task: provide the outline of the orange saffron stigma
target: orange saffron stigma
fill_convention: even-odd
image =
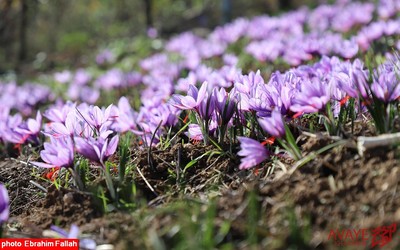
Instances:
[[[113,165],[113,171],[114,173],[118,173],[118,170],[117,165]]]
[[[190,142],[194,145],[198,145],[201,141],[202,140],[194,139],[189,139]]]
[[[268,145],[273,145],[275,141],[275,137],[273,136],[268,138],[262,142],[261,143],[263,146]]]
[[[189,116],[189,114],[187,114],[183,120],[184,123],[186,124],[188,120]]]
[[[21,145],[23,144],[16,144],[14,145],[14,149],[16,149],[20,155],[21,153]]]
[[[16,149],[19,153],[20,155],[22,147],[22,146],[28,138],[31,135],[24,135],[19,142],[14,145],[14,149]]]
[[[60,170],[60,167],[53,167],[55,168],[51,168],[48,173],[45,174],[44,177],[45,178],[49,180],[53,181],[57,178],[59,170]]]
[[[364,106],[370,106],[372,104],[370,100],[363,100],[362,103]]]
[[[342,106],[346,104],[346,102],[351,98],[349,97],[351,96],[347,95],[342,99],[341,99],[339,103],[340,103],[340,106]]]
[[[292,118],[297,118],[303,114],[302,112],[298,112],[292,116],[294,117]]]
[[[260,175],[259,174],[259,169],[257,166],[255,169],[254,167],[253,174],[256,176]]]

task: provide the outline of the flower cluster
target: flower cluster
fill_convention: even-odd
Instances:
[[[53,94],[48,87],[39,84],[27,83],[19,87],[15,82],[0,82],[0,100],[2,104],[1,107],[2,110],[7,109],[11,111],[13,110],[18,111],[21,115],[26,116],[30,116],[33,112],[34,114],[36,109],[40,104],[44,104],[55,99]]]
[[[40,154],[42,159],[47,163],[34,162],[34,164],[43,167],[61,167],[74,168],[74,152],[75,150],[80,154],[90,160],[99,163],[103,168],[105,160],[115,152],[118,144],[118,135],[113,136],[114,130],[110,129],[118,116],[118,111],[111,104],[109,107],[101,109],[96,106],[90,106],[86,104],[77,105],[73,103],[69,102],[64,104],[60,104],[52,107],[47,110],[44,115],[50,122],[45,125],[44,134],[50,137],[50,142],[46,142]]]
[[[35,145],[39,145],[39,139],[42,123],[42,116],[39,110],[37,113],[36,118],[28,118],[27,120],[23,120],[23,117],[18,113],[14,115],[9,114],[10,110],[5,107],[0,110],[0,127],[2,128],[0,131],[0,140],[10,143],[14,144],[17,146],[27,143],[30,143]]]
[[[2,184],[0,184],[0,225],[7,221],[9,217],[9,199],[8,192],[4,185]]]
[[[398,100],[400,93],[398,85],[398,59],[393,59],[370,71],[360,59],[354,59],[363,51],[374,49],[383,53],[399,47],[400,21],[395,15],[400,11],[400,5],[395,0],[380,0],[376,5],[369,1],[357,2],[344,0],[331,5],[323,4],[314,9],[303,8],[275,17],[265,15],[252,18],[240,18],[228,24],[218,27],[207,36],[201,37],[191,32],[182,33],[163,43],[164,47],[146,58],[140,59],[135,72],[113,65],[121,58],[111,49],[102,50],[96,58],[96,63],[102,67],[57,72],[52,76],[53,82],[64,88],[68,99],[82,103],[58,101],[42,112],[48,122],[42,132],[49,138],[40,154],[43,161],[40,166],[73,168],[76,153],[93,161],[104,167],[105,162],[116,150],[120,134],[130,131],[139,137],[145,146],[155,146],[166,133],[179,123],[180,113],[194,113],[198,121],[191,120],[186,134],[193,140],[206,140],[217,137],[219,143],[237,141],[227,136],[227,131],[249,136],[259,141],[268,136],[285,139],[288,135],[284,125],[307,114],[317,114],[333,126],[333,121],[349,103],[348,99],[353,98],[356,112],[370,111],[373,117],[379,117],[378,107],[389,111]],[[42,127],[41,113],[37,112],[36,118],[29,118],[37,105],[54,99],[48,88],[27,84],[20,87],[13,83],[0,83],[0,99],[9,104],[0,107],[0,141],[19,145],[24,143],[39,144]],[[120,97],[117,104],[102,108],[94,105],[103,91],[128,90],[140,84],[140,97]],[[266,72],[262,63],[267,61],[279,65],[296,67],[283,72]],[[241,72],[248,71],[246,60],[258,61],[261,71]],[[379,132],[389,131],[392,121],[381,120]],[[244,145],[254,143],[242,138],[243,147],[240,154],[245,157]],[[256,160],[249,164],[243,163],[242,168],[249,168],[260,161]],[[129,99],[140,99],[140,105],[131,105]]]

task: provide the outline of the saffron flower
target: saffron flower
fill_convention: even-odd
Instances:
[[[200,118],[207,122],[208,121],[209,121],[215,110],[215,99],[216,99],[213,95],[209,95],[207,92],[206,96],[200,104],[198,111]]]
[[[18,128],[16,128],[16,131],[20,133],[28,134],[35,137],[36,136],[39,134],[41,128],[42,118],[40,111],[38,111],[36,117],[36,119],[29,118],[26,122],[26,124]]]
[[[304,113],[315,113],[320,111],[324,109],[325,105],[327,104],[331,97],[331,89],[330,91],[331,85],[328,83],[320,81],[322,80],[313,79],[313,80],[302,82],[299,93],[293,97],[293,103],[290,108],[293,112]]]
[[[84,106],[82,110],[79,106],[79,112],[82,117],[85,121],[86,122],[92,126],[98,131],[100,131],[101,126],[110,126],[114,121],[116,117],[117,119],[116,112],[116,111],[112,104],[106,108],[101,109],[97,106],[90,106],[85,109],[85,107]]]
[[[73,136],[75,132],[79,131],[78,124],[76,117],[75,111],[71,111],[67,116],[64,123],[59,122],[55,122],[47,124],[46,123],[45,130],[45,134],[48,135],[55,137],[72,136]]]
[[[113,63],[115,60],[115,55],[108,49],[106,49],[102,51],[96,56],[96,62],[98,65],[102,65],[110,63]]]
[[[3,184],[0,184],[0,224],[1,224],[7,221],[9,217],[9,198],[7,190]]]
[[[70,71],[66,70],[65,70],[61,72],[56,72],[54,75],[54,79],[58,82],[62,84],[68,83],[72,78],[72,75]]]
[[[285,135],[285,131],[284,122],[281,114],[278,110],[274,110],[271,114],[271,116],[269,117],[263,118],[259,118],[258,121],[263,130],[270,134],[272,136],[279,138],[283,137]]]
[[[369,99],[370,93],[369,87],[367,81],[367,76],[366,71],[363,70],[363,64],[360,60],[356,59],[352,64],[346,62],[340,65],[338,72],[333,72],[333,78],[339,88],[351,97],[356,98],[360,97],[364,99]]]
[[[121,133],[124,133],[131,130],[133,131],[137,131],[138,130],[136,121],[138,117],[138,113],[132,109],[128,99],[125,97],[121,97],[118,103],[118,118],[117,118],[115,123],[113,123],[112,128],[117,131]]]
[[[91,250],[95,250],[97,245],[95,241],[92,239],[86,238],[80,239],[79,239],[79,231],[79,227],[77,225],[73,224],[72,224],[69,232],[68,232],[61,228],[54,225],[50,225],[50,230],[46,230],[42,233],[44,237],[59,238],[74,239],[78,239],[80,240],[79,241],[79,245],[80,249]]]
[[[75,110],[77,104],[69,101],[64,104],[60,103],[59,103],[49,108],[44,112],[43,116],[44,116],[49,120],[53,122],[58,122],[63,123],[66,121],[67,117],[70,112]]]
[[[203,140],[203,136],[200,125],[195,124],[189,124],[188,131],[189,132],[185,132],[185,135],[189,137],[191,140],[195,141],[199,141]]]
[[[39,143],[38,137],[41,127],[42,117],[39,111],[35,119],[30,118],[24,123],[20,114],[18,113],[13,116],[9,116],[7,121],[4,122],[5,128],[0,132],[3,139],[6,141],[19,145],[28,142],[35,144]]]
[[[241,150],[238,153],[238,155],[243,157],[245,157],[241,159],[241,164],[239,165],[239,169],[248,169],[253,167],[259,164],[268,158],[269,154],[268,150],[259,142],[255,140],[245,137],[238,137],[239,143],[240,141],[240,146]]]
[[[374,95],[379,99],[387,103],[395,101],[400,97],[400,85],[395,72],[384,72],[384,73],[380,75],[378,79],[374,80],[374,81],[371,86],[371,90]]]
[[[101,164],[102,168],[106,166],[104,164],[108,157],[115,153],[117,148],[119,139],[118,134],[109,139],[108,136],[111,135],[112,131],[106,131],[101,134],[98,138],[94,138],[90,137],[86,138],[79,137],[75,137],[75,144],[77,152],[90,160]]]
[[[194,110],[194,109],[198,110],[200,105],[206,97],[207,93],[208,83],[204,82],[200,88],[199,90],[194,86],[193,85],[189,85],[189,89],[187,95],[188,96],[177,95],[173,95],[171,100],[171,104],[176,107],[183,110]]]
[[[302,155],[300,150],[297,145],[292,134],[289,129],[285,128],[284,121],[280,111],[274,110],[270,117],[264,118],[259,118],[258,120],[261,127],[267,132],[271,135],[276,138],[280,145],[284,148],[297,160],[301,159]]]
[[[62,167],[69,168],[73,168],[74,152],[73,140],[69,137],[62,137],[58,138],[54,137],[50,137],[50,142],[44,142],[44,149],[40,153],[41,159],[46,163],[38,162],[31,162],[39,167],[48,168]]]
[[[231,94],[228,94],[224,88],[222,88],[218,91],[216,87],[213,92],[213,96],[215,97],[216,110],[217,110],[221,120],[222,124],[227,124],[230,120],[233,115],[235,106],[235,104],[234,100],[232,100]]]

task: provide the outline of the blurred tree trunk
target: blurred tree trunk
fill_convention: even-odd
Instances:
[[[232,1],[230,0],[222,0],[222,20],[224,24],[230,22],[232,17]]]
[[[13,64],[14,58],[13,53],[14,55],[13,43],[14,31],[13,12],[12,6],[13,0],[7,0],[5,1],[0,1],[0,56],[1,54],[0,63],[0,74],[7,70],[11,64]]]
[[[152,27],[153,27],[152,9],[153,5],[152,0],[143,0],[145,7],[146,23],[146,28],[148,29]]]
[[[291,8],[291,0],[280,0],[279,3],[280,9],[283,10],[287,10]]]
[[[7,0],[0,4],[3,4],[1,5],[0,6],[0,37],[2,37],[2,35],[5,31],[8,21],[9,11],[10,13],[12,0]]]
[[[49,30],[51,30],[52,31],[48,33],[48,48],[47,52],[51,55],[57,51],[57,46],[59,42],[60,25],[62,22],[64,15],[64,13],[68,13],[69,9],[69,1],[60,1],[52,0],[49,4],[51,5],[49,6],[52,14],[53,13],[50,17],[52,21],[49,25]]]
[[[20,46],[19,49],[18,58],[19,62],[22,62],[26,60],[27,56],[27,42],[26,37],[27,39],[26,32],[27,34],[28,16],[28,5],[27,1],[22,0],[20,3],[21,7],[20,21],[19,38],[19,42]]]

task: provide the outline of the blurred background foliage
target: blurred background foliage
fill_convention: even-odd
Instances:
[[[205,33],[216,26],[240,16],[248,17],[263,14],[275,15],[285,10],[292,9],[304,4],[313,5],[317,0],[0,0],[0,75],[11,72],[28,74],[39,70],[48,71],[63,67],[78,67],[86,65],[93,57],[98,48],[105,47],[111,42],[119,40],[127,43],[132,42],[137,38],[145,35],[148,28],[155,27],[161,37],[168,37],[183,31],[196,29]]]

